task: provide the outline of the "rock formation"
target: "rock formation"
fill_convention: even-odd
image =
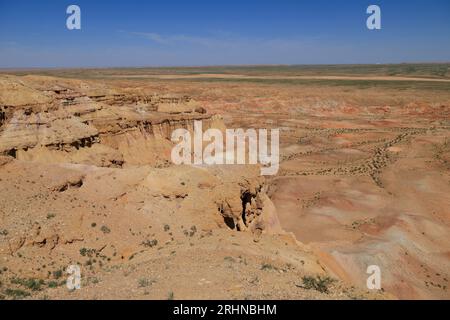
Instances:
[[[0,117],[1,121],[0,154],[10,155],[20,160],[66,162],[118,167],[130,165],[161,165],[170,161],[170,133],[177,128],[193,129],[193,122],[201,119],[206,130],[209,126],[220,126],[220,119],[208,113],[188,97],[184,96],[155,95],[150,93],[134,92],[121,93],[106,87],[96,87],[86,83],[74,80],[58,81],[53,78],[43,77],[27,77],[19,78],[7,77],[0,81]]]
[[[367,295],[328,278],[327,272],[309,248],[297,242],[293,236],[282,231],[275,206],[269,198],[267,180],[261,177],[259,166],[175,166],[169,161],[173,143],[169,140],[174,129],[183,128],[193,132],[193,122],[200,119],[204,128],[226,128],[220,117],[209,112],[202,103],[180,94],[157,94],[144,87],[129,87],[108,85],[101,81],[87,81],[39,76],[0,76],[0,299],[38,298],[91,299],[143,298],[164,299],[174,290],[177,298],[320,298],[383,297],[378,295]],[[80,266],[82,274],[82,289],[71,292],[65,286],[65,270],[71,265]],[[302,278],[319,276],[332,284],[319,292],[303,286]]]

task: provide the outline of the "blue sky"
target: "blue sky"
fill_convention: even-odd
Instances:
[[[65,0],[15,1],[0,0],[0,68],[17,67],[90,67],[135,66],[221,65],[234,64],[310,64],[431,62],[450,61],[450,0],[388,0],[382,1],[368,0],[299,0],[217,1],[171,0],[159,1]],[[371,31],[366,28],[366,9],[371,4],[380,5],[382,14],[382,30]],[[72,3],[81,7],[82,29],[69,31],[66,27],[66,9]]]

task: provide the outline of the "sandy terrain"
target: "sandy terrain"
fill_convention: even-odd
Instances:
[[[390,76],[373,76],[369,77],[361,76],[266,76],[254,76],[238,74],[212,74],[175,75],[165,75],[141,74],[137,75],[131,74],[117,74],[108,76],[111,78],[145,78],[167,80],[171,80],[178,79],[176,80],[191,79],[223,79],[246,80],[355,80],[378,81],[415,81],[428,82],[428,81],[435,82],[450,82],[450,79],[440,79],[426,78],[412,77]]]
[[[0,271],[0,297],[7,299],[29,298],[112,299],[222,298],[227,299],[297,299],[450,298],[448,284],[450,265],[450,87],[442,80],[436,88],[419,80],[414,86],[398,88],[385,78],[365,77],[380,82],[377,86],[317,83],[284,83],[285,76],[274,76],[272,83],[258,83],[249,75],[239,75],[239,81],[209,81],[210,75],[194,79],[180,79],[179,75],[159,75],[157,79],[130,79],[126,75],[104,79],[76,79],[41,76],[0,76]],[[176,128],[192,129],[194,120],[201,120],[207,128],[281,128],[281,168],[275,177],[261,177],[256,166],[219,166],[209,167],[175,166],[170,162],[170,133]],[[82,289],[73,291],[65,289],[65,268],[72,264],[82,265]],[[368,291],[366,287],[368,265],[377,265],[382,269],[382,291]],[[328,81],[349,80],[335,76],[325,76]],[[310,286],[309,278],[322,286]]]

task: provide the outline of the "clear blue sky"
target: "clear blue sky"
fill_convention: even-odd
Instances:
[[[44,0],[36,1],[16,0],[12,1],[0,0],[0,68],[11,67],[78,67],[207,65],[242,64],[322,64],[345,63],[382,63],[450,61],[450,0],[309,0],[288,1],[284,0],[233,1],[155,0],[147,1],[129,0],[123,1],[101,0]],[[382,12],[382,30],[372,32],[366,28],[366,8],[371,4],[380,5]],[[81,7],[82,29],[72,31],[66,30],[66,7],[72,3]]]

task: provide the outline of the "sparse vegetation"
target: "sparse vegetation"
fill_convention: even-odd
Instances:
[[[338,263],[344,268],[353,261],[344,259],[322,261],[306,247],[296,245],[294,236],[273,236],[271,214],[280,216],[281,229],[291,221],[289,228],[299,240],[328,242],[327,248],[352,249],[360,233],[370,233],[373,237],[361,239],[355,259],[363,259],[367,246],[388,244],[391,239],[383,231],[384,226],[397,225],[396,236],[416,231],[410,241],[424,241],[425,249],[442,252],[440,244],[429,245],[426,240],[438,236],[433,227],[442,223],[442,199],[426,197],[449,189],[443,170],[448,167],[449,149],[443,142],[449,131],[448,111],[450,95],[450,82],[409,79],[392,79],[386,76],[449,78],[449,64],[429,66],[416,65],[344,66],[294,66],[133,69],[76,70],[49,70],[66,76],[97,77],[91,81],[34,77],[10,80],[13,76],[1,77],[0,85],[12,83],[50,99],[48,113],[36,126],[35,98],[16,108],[24,112],[20,123],[10,122],[15,110],[0,110],[1,123],[40,136],[47,125],[48,140],[57,143],[36,153],[17,147],[0,158],[0,180],[7,183],[4,207],[5,223],[0,228],[0,240],[9,245],[8,272],[0,270],[0,299],[30,295],[36,299],[64,284],[66,265],[73,263],[83,267],[83,285],[101,283],[81,292],[85,298],[142,298],[142,293],[172,300],[179,284],[183,289],[183,296],[243,298],[323,298],[323,293],[334,293],[330,298],[346,298],[332,279],[321,275],[321,264]],[[215,113],[224,115],[224,121],[217,119],[217,125],[229,127],[281,128],[281,166],[277,176],[263,183],[252,173],[255,166],[232,169],[172,166],[166,158],[172,146],[164,139],[153,140],[151,123],[160,123],[165,136],[173,128],[189,126],[197,117],[207,121]],[[386,287],[395,290],[397,281],[408,283],[407,278],[395,279],[389,275],[391,263],[415,259],[427,265],[417,274],[424,296],[442,298],[448,285],[441,255],[436,255],[433,267],[412,251],[405,252],[386,247],[386,277]],[[415,217],[397,213],[407,210],[408,192],[419,194],[421,212],[430,224],[426,229]],[[33,157],[51,160],[45,149],[55,152],[57,162],[26,164],[12,159],[25,152]],[[169,108],[172,101],[192,99],[193,105],[205,106],[206,113],[189,109],[180,113]],[[135,289],[104,293],[111,278],[118,280],[117,287],[131,284]],[[67,137],[88,135],[70,144],[60,145],[59,133],[67,130]],[[401,195],[394,211],[366,210],[394,202]],[[29,277],[33,274],[43,274],[46,280],[18,279],[11,282],[12,277]],[[75,168],[60,165],[59,160],[86,163]],[[358,289],[358,296],[365,298],[379,294]],[[150,139],[140,153],[141,133]],[[328,222],[321,224],[311,212],[321,214]],[[189,275],[177,273],[183,265],[189,265]],[[136,134],[136,145],[121,144]],[[344,219],[339,218],[346,209],[356,213]],[[159,103],[167,104],[169,113],[159,111]],[[404,262],[405,273],[418,271]],[[239,199],[239,189],[253,194]],[[182,75],[200,75],[195,79],[181,79]],[[71,113],[60,120],[61,109]],[[153,284],[152,277],[161,281],[161,287]],[[25,216],[14,213],[29,208]],[[95,131],[102,132],[103,139],[97,139]],[[403,296],[416,293],[394,292]],[[406,178],[411,184],[400,183]]]
[[[63,274],[63,270],[57,270],[52,273],[52,274],[55,279],[59,279],[61,278]]]
[[[224,260],[231,263],[237,262],[236,261],[233,257],[227,256],[223,258],[225,259]]]
[[[189,236],[192,237],[196,234],[197,230],[196,226],[195,225],[191,227],[191,231],[189,232]]]
[[[99,278],[95,277],[89,277],[88,280],[88,282],[94,284],[98,284],[100,282]]]
[[[105,234],[109,234],[111,231],[108,226],[103,225],[100,230]]]
[[[140,278],[138,281],[138,286],[142,288],[148,287],[155,283],[156,282],[155,280],[151,280],[146,278]]]
[[[318,291],[322,293],[328,293],[329,291],[329,287],[335,280],[331,278],[326,276],[325,277],[319,276],[315,277],[307,276],[306,276],[302,278],[302,280],[303,285],[299,287],[301,287],[308,290],[312,289]]]
[[[448,78],[450,75],[449,70],[450,64],[446,63],[435,63],[431,64],[419,63],[406,63],[402,64],[381,64],[377,65],[371,64],[349,65],[279,65],[273,66],[269,65],[253,66],[224,66],[190,67],[126,68],[104,69],[97,69],[45,70],[8,71],[15,75],[37,74],[65,77],[105,79],[120,75],[122,80],[124,74],[129,75],[133,77],[141,75],[147,76],[152,75],[168,74],[179,75],[214,74],[239,74],[249,76],[268,76],[272,75],[297,76],[322,76],[326,75],[333,76],[351,75],[356,76],[385,76],[389,75],[404,76],[410,76],[430,78]]]
[[[277,270],[277,268],[271,264],[267,263],[264,263],[262,264],[260,269],[264,271]]]
[[[56,216],[56,214],[52,213],[48,213],[47,216],[48,221],[49,220],[55,218]]]
[[[19,299],[24,298],[30,296],[30,293],[24,290],[18,289],[13,289],[7,288],[4,293],[8,296],[13,298],[14,299]]]
[[[15,284],[23,286],[33,291],[38,291],[42,290],[42,287],[45,283],[45,281],[41,279],[32,279],[34,278],[26,279],[15,278],[11,280],[12,285],[13,284]]]
[[[85,256],[91,257],[97,254],[95,249],[84,248],[84,247],[79,250],[80,254],[80,255],[84,257]]]
[[[149,248],[156,246],[158,244],[158,240],[154,239],[150,240],[146,240],[142,242],[142,246],[143,245],[147,247],[151,247]]]

